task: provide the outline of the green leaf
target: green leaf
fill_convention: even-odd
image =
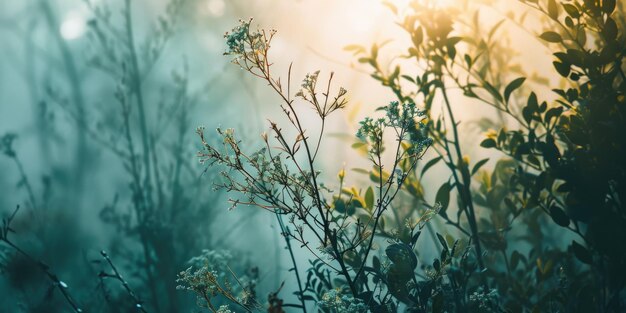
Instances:
[[[357,142],[351,145],[352,148],[354,149],[358,149],[362,147],[367,145],[367,143],[365,142],[360,141],[358,142]]]
[[[385,250],[385,252],[390,261],[404,269],[411,271],[417,267],[418,261],[416,256],[411,247],[405,244],[401,243],[389,245]]]
[[[592,256],[588,249],[581,245],[575,241],[572,241],[572,245],[571,246],[575,256],[583,263],[591,265],[593,260]]]
[[[422,169],[420,176],[421,178],[425,173],[425,172],[437,163],[442,159],[442,156],[439,156],[427,162]]]
[[[510,258],[510,266],[512,270],[515,270],[519,263],[521,259],[521,254],[517,251],[513,251]]]
[[[574,5],[565,3],[563,4],[562,4],[565,10],[569,16],[576,19],[579,17],[580,17],[580,13],[576,7]]]
[[[562,42],[562,38],[561,35],[553,31],[547,31],[542,34],[539,37],[547,42],[558,43]]]
[[[503,101],[502,95],[499,92],[494,86],[489,83],[485,81],[483,85],[483,86],[487,92],[488,92],[496,99],[501,102]]]
[[[556,1],[557,0],[549,0],[548,3],[548,13],[549,17],[555,20],[558,18],[558,7]]]
[[[408,81],[409,81],[415,84],[416,83],[415,79],[410,76],[406,75],[401,75],[401,77]]]
[[[346,212],[346,205],[344,201],[340,199],[338,199],[334,201],[334,207],[337,212],[342,213],[342,214]]]
[[[441,205],[441,208],[440,213],[445,212],[449,204],[450,198],[451,187],[449,183],[445,182],[439,189],[436,194],[436,198],[435,201]]]
[[[550,207],[550,212],[549,212],[552,219],[557,225],[564,227],[568,227],[570,223],[570,219],[569,217],[562,209],[555,205],[554,205]]]
[[[486,159],[481,160],[476,163],[472,169],[471,174],[472,175],[474,175],[483,165],[489,161],[489,158],[484,158]]]
[[[358,173],[363,174],[369,175],[370,173],[370,172],[364,169],[360,168],[352,168],[351,170]]]
[[[365,197],[365,204],[367,209],[373,209],[374,205],[374,193],[372,188],[371,186],[366,190]]]
[[[346,51],[353,51],[357,52],[361,51],[364,52],[365,50],[361,45],[351,44],[352,45],[348,45],[343,48]]]
[[[424,36],[422,27],[420,26],[411,34],[411,38],[413,43],[415,47],[419,47],[422,44]]]
[[[570,72],[571,68],[570,64],[554,61],[553,64],[555,68],[560,75],[564,77],[568,77]]]
[[[537,96],[535,92],[531,92],[527,102],[527,108],[528,106],[532,113],[533,112],[537,110],[538,110],[538,100]]]
[[[485,138],[480,144],[481,147],[488,148],[493,148],[497,146],[496,143],[496,141],[492,138]]]
[[[506,86],[504,93],[504,98],[506,103],[508,103],[511,93],[522,85],[526,79],[525,77],[521,77],[514,80]]]
[[[608,17],[605,23],[604,28],[602,32],[605,37],[606,41],[612,41],[616,39],[618,31],[618,28],[616,23],[612,18]]]
[[[604,12],[605,13],[609,15],[613,12],[616,6],[616,1],[614,0],[603,0],[602,3],[602,9]]]
[[[563,111],[563,107],[557,107],[549,109],[545,115],[545,122],[548,123],[549,123],[551,119],[556,117],[557,118],[561,115]]]
[[[442,235],[438,233],[436,233],[436,235],[440,243],[445,250],[449,250],[448,246],[446,241]]]
[[[530,122],[532,119],[533,113],[531,109],[527,106],[522,109],[522,115],[527,124],[530,124]]]
[[[466,63],[468,68],[468,70],[472,68],[473,62],[471,57],[467,54],[465,54],[464,57]]]

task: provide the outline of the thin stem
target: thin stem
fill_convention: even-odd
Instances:
[[[484,263],[482,257],[482,251],[479,237],[475,212],[470,189],[471,179],[468,168],[464,163],[460,145],[459,142],[458,126],[455,119],[447,93],[444,85],[439,88],[441,89],[445,104],[452,126],[453,134],[454,138],[453,143],[463,180],[462,185],[457,184],[457,187],[466,207],[468,210],[467,214],[471,232],[474,239],[474,244],[476,251],[478,264],[481,271],[485,269]],[[453,173],[456,176],[455,170]]]
[[[301,303],[302,307],[302,311],[305,313],[307,312],[304,297],[304,290],[303,292],[300,276],[295,258],[293,251],[288,234],[289,230],[284,224],[282,218],[279,214],[276,214],[276,217],[279,223],[286,245],[287,249],[289,252],[295,274],[297,282],[299,293],[298,297]]]
[[[13,219],[16,215],[20,207],[18,205],[11,216],[3,221],[2,230],[0,234],[0,241],[4,242],[24,257],[30,262],[36,265],[40,268],[59,290],[67,302],[72,308],[74,312],[79,313],[84,312],[69,293],[67,284],[59,279],[57,275],[51,271],[49,266],[42,262],[37,260],[8,239],[8,235],[11,231],[10,225]]]

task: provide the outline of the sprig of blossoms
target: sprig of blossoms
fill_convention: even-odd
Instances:
[[[350,295],[346,295],[342,294],[340,290],[336,289],[331,289],[323,294],[321,300],[319,304],[322,308],[329,309],[337,313],[358,313],[367,312],[368,308],[366,304],[360,299],[356,299]]]
[[[226,251],[203,250],[202,254],[189,260],[189,268],[179,273],[177,281],[180,285],[176,289],[192,291],[197,294],[198,304],[206,300],[211,308],[211,299],[219,295],[224,297],[237,305],[245,307],[252,307],[256,305],[254,286],[256,286],[256,276],[251,277],[244,276],[240,278],[236,278],[228,265],[232,258],[231,254]],[[227,306],[222,306],[218,312],[231,312]],[[231,278],[234,278],[236,282],[231,282]]]
[[[479,288],[469,296],[469,300],[471,304],[476,306],[481,312],[497,312],[497,305],[499,298],[499,292],[495,289],[491,289],[486,292],[484,292],[482,288]]]
[[[224,54],[234,56],[233,62],[238,63],[247,59],[252,59],[256,55],[263,53],[269,45],[269,41],[263,31],[256,30],[251,31],[252,18],[248,20],[240,20],[240,24],[235,27],[229,32],[225,33],[224,38],[226,39],[227,49]],[[274,31],[270,31],[270,35],[273,35]]]
[[[391,128],[395,129],[399,141],[406,141],[410,144],[410,148],[406,151],[411,155],[418,155],[432,144],[432,139],[427,137],[425,129],[418,119],[424,117],[424,112],[419,110],[414,103],[408,102],[401,105],[397,101],[393,101],[387,106],[378,109],[385,111],[385,117],[376,119],[376,120],[369,117],[360,122],[360,127],[357,133],[357,137],[364,141],[368,142],[371,146],[370,151],[371,154],[378,154],[383,152],[383,135],[386,128]]]
[[[188,261],[189,267],[185,270],[179,273],[177,281],[180,284],[177,289],[193,291],[199,293],[203,293],[214,297],[219,292],[220,286],[220,281],[225,281],[228,276],[228,263],[232,258],[231,254],[226,251],[203,250],[201,255],[194,257]]]

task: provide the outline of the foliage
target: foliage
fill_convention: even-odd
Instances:
[[[194,306],[209,312],[421,312],[620,312],[626,309],[626,252],[618,244],[626,240],[626,73],[626,17],[623,3],[615,0],[518,0],[503,9],[493,0],[456,0],[457,7],[445,7],[428,0],[386,1],[401,36],[369,46],[349,45],[361,71],[368,71],[391,99],[359,122],[349,144],[367,167],[330,173],[321,158],[343,147],[329,140],[328,127],[351,102],[349,91],[335,84],[336,74],[313,71],[294,83],[297,64],[275,64],[272,47],[277,31],[257,29],[252,19],[242,21],[224,36],[227,57],[249,75],[267,85],[283,115],[269,118],[268,130],[256,144],[231,128],[217,128],[215,135],[197,127],[198,140],[190,136],[189,124],[200,97],[192,92],[186,59],[165,79],[159,77],[160,61],[188,6],[186,0],[172,0],[148,31],[138,31],[132,1],[124,0],[117,15],[112,4],[85,2],[93,17],[89,22],[88,67],[75,62],[72,50],[58,34],[53,7],[45,0],[38,4],[58,46],[61,84],[56,80],[30,86],[70,120],[74,136],[59,141],[60,126],[45,111],[38,117],[37,150],[48,153],[72,147],[74,166],[43,177],[41,185],[33,177],[17,131],[0,136],[0,152],[16,173],[26,215],[16,209],[3,217],[0,227],[0,269],[9,291],[19,291],[19,302],[9,309],[33,312],[56,310],[119,312],[178,312]],[[233,246],[232,228],[216,235],[214,206],[219,208],[221,192],[228,193],[231,207],[253,206],[274,217],[290,263],[288,271],[272,276],[267,268],[258,265],[267,259],[280,270],[280,260],[268,258],[267,247],[255,248],[262,258],[243,258]],[[87,206],[85,181],[97,165],[82,160],[106,152],[123,168],[118,193],[98,214],[106,227],[108,249],[91,254],[94,242],[66,210]],[[552,66],[546,73],[533,73],[533,65],[516,62],[525,45],[549,50]],[[80,76],[91,69],[105,75],[101,92],[108,105],[92,105]],[[201,147],[196,156],[206,171],[188,164],[195,143]],[[461,119],[470,106],[481,118],[476,124]],[[484,132],[477,142],[472,136],[472,124]],[[205,192],[205,179],[215,184],[213,192]],[[50,159],[45,170],[63,168]],[[525,42],[521,34],[531,34],[533,43]],[[484,14],[496,14],[501,20],[486,19]]]
[[[366,151],[374,169],[366,172],[374,185],[345,188],[345,171],[339,172],[337,183],[323,183],[328,178],[316,165],[328,114],[347,105],[342,87],[335,97],[331,91],[332,73],[325,90],[316,91],[319,72],[306,75],[301,90],[291,96],[291,65],[284,81],[273,74],[268,51],[275,32],[252,30],[251,21],[244,21],[225,37],[234,63],[266,82],[279,95],[284,116],[295,132],[293,139],[275,121],[270,121],[271,136],[263,134],[264,148],[248,155],[232,129],[218,131],[224,146],[208,144],[202,128],[198,131],[205,149],[199,153],[200,161],[225,168],[219,187],[242,196],[231,200],[235,204],[255,205],[280,216],[288,216],[294,232],[283,226],[284,235],[297,241],[314,256],[304,286],[297,276],[299,307],[306,311],[306,301],[317,301],[319,311],[343,311],[364,303],[373,313],[403,310],[419,312],[507,312],[540,311],[620,312],[624,306],[624,254],[611,243],[624,240],[624,141],[624,106],[626,86],[624,73],[623,12],[614,1],[520,1],[546,23],[559,28],[542,33],[538,38],[549,43],[556,59],[553,70],[568,80],[566,89],[554,88],[558,97],[554,102],[543,101],[525,84],[528,78],[516,67],[500,56],[510,51],[495,36],[501,21],[484,38],[477,18],[482,4],[464,4],[465,9],[475,13],[473,21],[464,21],[465,15],[427,6],[415,0],[402,10],[390,2],[386,3],[399,18],[399,24],[411,40],[406,54],[391,55],[391,71],[380,61],[382,45],[374,44],[369,50],[357,45],[349,46],[362,63],[372,67],[372,77],[391,90],[398,99],[379,109],[386,117],[361,121],[355,148]],[[497,150],[501,155],[492,170],[486,169],[489,158],[471,164],[464,151],[471,143],[461,134],[454,106],[457,100],[449,95],[453,87],[461,91],[462,96],[496,110],[502,119],[479,145],[483,148]],[[429,201],[421,183],[427,171],[442,160],[449,176],[436,192],[434,202]],[[433,262],[418,268],[418,239],[424,226],[441,253]],[[302,128],[299,101],[312,105],[321,123],[317,132]],[[427,221],[435,216],[446,225],[439,234]],[[562,240],[549,240],[548,235],[555,232],[575,239],[568,245]],[[386,129],[394,135],[391,153],[386,150]],[[429,147],[434,156],[422,165],[419,161]],[[418,64],[418,74],[404,70],[410,64]],[[514,13],[506,18],[513,23],[519,23]],[[385,256],[373,254],[380,244]],[[437,113],[438,100],[442,103],[442,114]]]
[[[54,49],[43,49],[34,44],[35,57],[50,63],[43,68],[34,67],[28,92],[33,94],[34,115],[41,118],[26,131],[20,129],[0,135],[0,155],[8,166],[2,168],[3,203],[21,203],[21,214],[12,215],[11,241],[4,235],[0,244],[1,291],[13,295],[0,301],[2,309],[13,312],[85,311],[90,312],[161,312],[184,311],[195,306],[186,295],[176,290],[175,280],[180,269],[196,252],[219,244],[210,223],[217,219],[215,200],[221,196],[219,192],[199,198],[203,180],[211,180],[216,173],[209,171],[199,176],[200,169],[193,160],[193,130],[187,127],[206,93],[194,91],[186,60],[168,50],[168,45],[180,34],[181,18],[190,7],[191,1],[171,0],[154,19],[143,22],[142,4],[135,1],[118,1],[112,2],[82,1],[87,17],[84,41],[70,42],[60,36],[57,11],[60,1],[29,1],[24,6],[31,9],[18,15],[30,19],[46,16],[51,19],[36,25],[39,32],[50,33]],[[25,36],[18,43],[28,45],[37,36]],[[19,64],[20,70],[28,73],[32,64]],[[238,269],[242,261],[230,265]],[[45,113],[38,110],[40,105],[46,107]],[[18,192],[10,192],[15,183]]]

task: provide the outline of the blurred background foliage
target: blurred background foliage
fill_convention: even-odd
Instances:
[[[21,206],[11,224],[11,239],[28,257],[3,244],[0,260],[2,265],[1,290],[0,311],[50,312],[68,310],[65,297],[54,288],[65,285],[79,305],[92,311],[136,311],[121,285],[103,274],[111,271],[100,250],[105,251],[143,302],[154,312],[186,311],[196,306],[194,298],[175,289],[176,274],[188,266],[187,261],[205,249],[227,249],[237,256],[237,266],[244,271],[256,266],[264,268],[259,284],[268,291],[283,282],[283,255],[274,220],[246,209],[228,213],[227,197],[210,187],[216,175],[200,166],[195,155],[200,146],[193,130],[200,124],[212,128],[225,124],[238,127],[247,136],[256,137],[264,127],[260,114],[273,100],[267,91],[252,84],[241,72],[224,70],[230,61],[224,57],[223,35],[238,19],[253,16],[261,23],[286,30],[293,23],[300,25],[284,35],[276,46],[306,67],[332,66],[337,56],[349,61],[350,56],[342,52],[338,34],[326,37],[344,16],[343,11],[355,3],[335,4],[331,1],[229,1],[215,0],[157,1],[38,0],[0,3],[0,84],[1,188],[0,204],[6,218]],[[351,13],[351,26],[344,30],[349,38],[369,38],[375,25],[360,15],[376,12],[375,0]],[[354,73],[345,77],[357,84],[365,75]],[[46,278],[43,263],[55,279]]]

